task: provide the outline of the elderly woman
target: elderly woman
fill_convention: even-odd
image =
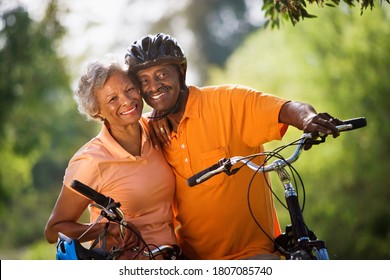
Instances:
[[[102,123],[102,128],[99,134],[79,149],[71,159],[65,173],[62,189],[46,226],[45,233],[46,238],[49,243],[57,242],[59,232],[73,238],[80,238],[80,242],[92,241],[98,237],[104,227],[102,223],[92,225],[100,214],[100,210],[94,207],[90,207],[90,224],[79,223],[79,219],[92,201],[75,191],[70,187],[73,180],[77,180],[106,196],[110,197],[120,203],[127,222],[139,232],[145,242],[154,246],[176,243],[173,227],[172,201],[174,196],[175,180],[173,172],[163,156],[161,149],[156,149],[150,140],[146,121],[142,116],[143,103],[136,80],[127,74],[122,65],[110,62],[106,63],[97,61],[89,64],[85,73],[81,76],[75,96],[80,113],[91,119]],[[108,251],[114,246],[122,248],[123,253],[119,259],[130,259],[134,258],[137,248],[144,248],[137,233],[127,229],[123,237],[121,237],[118,225],[103,219],[103,223],[108,223],[107,247]]]

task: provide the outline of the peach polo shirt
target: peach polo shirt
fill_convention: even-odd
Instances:
[[[235,156],[243,156],[263,151],[263,144],[272,140],[281,139],[288,126],[278,123],[279,110],[286,100],[239,85],[226,85],[200,88],[191,86],[185,112],[176,132],[171,133],[171,146],[164,149],[165,155],[176,176],[176,199],[175,214],[179,226],[177,232],[179,242],[185,254],[191,259],[238,259],[257,254],[274,252],[273,242],[258,228],[249,211],[247,197],[248,187],[254,174],[250,169],[245,168],[230,177],[225,174],[220,174],[194,187],[188,187],[186,180],[196,173],[218,162],[219,159]],[[250,201],[257,220],[268,235],[273,238],[281,232],[275,210],[272,195],[263,176],[258,174],[254,180],[250,189]],[[256,163],[262,163],[261,158]]]
[[[155,245],[176,244],[175,235],[173,229],[173,218],[172,205],[175,189],[175,179],[171,168],[166,161],[161,149],[156,151],[149,139],[146,127],[146,122],[142,117],[140,121],[142,128],[142,148],[140,156],[133,156],[125,150],[114,140],[109,131],[104,124],[99,135],[79,149],[70,161],[64,176],[64,185],[69,187],[72,181],[76,179],[103,194],[112,198],[117,202],[121,202],[121,209],[124,213],[126,219],[138,227],[146,243]],[[90,207],[91,221],[95,221],[101,211],[95,207]],[[112,240],[107,242],[110,246],[114,244]],[[151,245],[151,249],[156,248]]]

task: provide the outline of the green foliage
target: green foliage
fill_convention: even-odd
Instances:
[[[11,248],[23,247],[43,238],[44,227],[60,189],[65,168],[69,159],[80,145],[91,138],[96,132],[96,126],[88,124],[78,113],[70,87],[70,78],[67,72],[65,61],[57,52],[58,45],[66,31],[60,24],[57,18],[57,5],[55,0],[49,2],[44,16],[41,21],[33,21],[21,6],[6,11],[0,2],[0,19],[2,23],[0,31],[0,156],[0,228],[2,235],[0,246],[1,251]]]
[[[337,9],[315,10],[321,16],[304,26],[288,27],[282,31],[261,30],[249,38],[247,42],[230,60],[227,72],[213,70],[215,82],[238,82],[238,77],[245,84],[286,97],[309,101],[320,111],[328,110],[343,119],[361,114],[368,117],[369,126],[360,132],[353,132],[323,146],[317,147],[303,156],[297,167],[303,175],[308,189],[308,221],[322,238],[328,240],[331,253],[339,258],[388,258],[389,230],[388,226],[389,212],[385,199],[389,194],[383,186],[386,174],[385,165],[374,161],[389,154],[388,140],[390,131],[387,126],[389,100],[386,95],[389,91],[389,65],[387,51],[389,43],[389,9],[379,7],[371,14],[367,12],[361,15],[348,9],[343,12]],[[0,114],[0,230],[2,237],[0,244],[0,259],[52,259],[53,247],[42,240],[44,227],[61,186],[63,174],[69,159],[80,146],[96,134],[99,126],[88,122],[78,114],[70,89],[70,79],[66,66],[66,59],[58,55],[57,48],[66,31],[58,21],[57,1],[50,0],[45,15],[40,21],[33,21],[24,9],[17,7],[11,10],[4,10],[4,3],[0,2]],[[250,32],[257,28],[249,21],[244,1],[191,1],[184,11],[176,16],[171,15],[155,26],[167,33],[169,28],[184,19],[196,38],[195,53],[187,53],[191,64],[203,65],[198,69],[206,75],[209,64],[224,65],[225,60]],[[313,193],[311,187],[321,180],[328,181],[326,187],[318,186],[319,192]],[[300,133],[291,129],[285,140],[297,137]],[[276,11],[276,16],[289,17]],[[344,167],[345,172],[335,172]]]
[[[5,260],[55,260],[56,244],[50,244],[43,240],[40,240],[26,246],[11,250],[4,250],[0,251],[0,259]]]
[[[267,25],[270,24],[272,28],[276,27],[280,27],[281,22],[285,20],[290,20],[293,25],[297,24],[301,20],[308,18],[316,18],[316,15],[309,13],[307,9],[307,5],[305,0],[264,0],[264,3],[262,9],[265,13],[265,16],[267,20]],[[354,7],[356,3],[360,4],[360,9],[361,15],[367,8],[373,9],[375,5],[375,0],[342,0],[344,1],[336,0],[307,0],[307,3],[311,5],[316,3],[318,7],[337,7],[342,3],[346,4],[350,7]],[[383,0],[379,0],[379,4],[382,4]],[[388,3],[390,3],[390,0],[384,0]]]
[[[48,13],[41,24],[34,23],[23,9],[19,7],[1,14],[5,25],[0,32],[4,45],[0,51],[0,58],[2,62],[0,68],[1,77],[0,88],[1,103],[0,128],[1,140],[0,155],[4,156],[8,161],[3,161],[2,170],[0,176],[0,183],[1,203],[19,194],[19,190],[31,186],[31,168],[44,150],[49,148],[50,138],[50,127],[52,119],[49,115],[40,113],[55,109],[54,102],[69,82],[63,66],[63,62],[56,56],[55,47],[55,42],[60,38],[63,31],[53,19],[52,7],[48,9]],[[53,32],[53,27],[59,32]]]
[[[30,246],[25,250],[21,253],[20,259],[27,260],[55,260],[56,244],[49,244],[45,241],[39,241]]]
[[[210,84],[231,82],[244,84],[294,100],[306,101],[314,105],[319,112],[326,111],[342,119],[363,116],[367,118],[368,126],[360,130],[344,133],[337,139],[328,138],[326,143],[303,153],[301,159],[295,165],[304,181],[307,195],[305,215],[307,224],[313,229],[320,238],[327,241],[331,258],[336,259],[390,259],[390,252],[390,210],[388,203],[390,192],[386,182],[388,170],[386,162],[390,154],[389,105],[390,81],[384,77],[390,77],[390,58],[387,53],[390,42],[390,6],[383,6],[362,15],[354,9],[314,9],[320,17],[305,25],[289,26],[279,31],[261,30],[251,35],[241,48],[228,60],[226,70],[213,69]],[[301,133],[291,127],[283,143],[271,143],[270,148],[297,138]],[[274,188],[282,188],[274,182]],[[287,213],[281,217],[285,222]]]

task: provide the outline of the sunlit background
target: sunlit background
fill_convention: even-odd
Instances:
[[[193,32],[199,32],[203,30],[191,30],[191,24],[186,17],[189,12],[189,5],[194,6],[194,2],[190,0],[182,0],[178,1],[172,0],[163,1],[155,0],[116,0],[109,3],[103,0],[68,1],[58,0],[59,18],[63,26],[67,29],[67,33],[58,49],[59,53],[66,56],[72,62],[72,71],[78,74],[80,61],[98,58],[105,54],[124,55],[127,48],[131,43],[143,36],[160,32],[168,32],[177,38],[191,61],[203,61],[202,55],[197,48],[199,38]],[[221,1],[214,1],[221,3],[214,6],[222,6],[216,14],[211,10],[204,14],[200,13],[194,21],[203,21],[213,39],[221,45],[228,44],[233,40],[228,37],[235,33],[241,33],[246,30],[240,30],[243,25],[231,9],[237,6],[242,10],[236,12],[245,18],[246,29],[253,29],[264,23],[263,13],[261,9],[261,3],[257,0],[246,0],[238,5],[227,5],[224,9]],[[23,5],[33,19],[40,20],[49,0],[19,0],[15,1],[5,0],[13,3],[8,6]],[[201,78],[197,72],[203,68],[194,63],[189,69],[188,76],[190,82],[200,82]],[[199,1],[200,5],[206,9],[211,6],[205,2]],[[161,23],[163,30],[159,29]],[[225,46],[226,49],[233,48]],[[237,43],[232,44],[236,47]]]
[[[169,33],[177,38],[188,58],[188,83],[200,86],[221,83],[240,83],[287,98],[310,102],[320,111],[327,111],[342,119],[365,116],[369,125],[362,130],[346,133],[336,140],[327,139],[327,143],[305,153],[296,167],[305,181],[306,197],[305,215],[308,224],[320,238],[326,240],[331,259],[390,259],[390,186],[387,179],[390,135],[389,125],[390,91],[390,4],[378,1],[374,8],[361,14],[358,6],[351,8],[343,4],[338,7],[319,7],[312,5],[309,10],[318,17],[299,22],[294,27],[288,20],[278,28],[264,27],[265,19],[261,1],[255,0],[180,0],[116,0],[112,1],[96,0],[71,1],[61,0],[1,0],[0,5],[0,250],[0,259],[55,259],[55,245],[48,245],[44,238],[43,230],[59,192],[67,162],[77,149],[97,133],[99,125],[88,122],[78,113],[71,94],[83,66],[91,59],[97,59],[109,53],[124,57],[127,47],[134,41],[147,34],[161,32]],[[301,132],[290,128],[284,143],[297,138]],[[287,214],[277,202],[282,226],[288,223]],[[272,142],[269,147],[282,144]]]

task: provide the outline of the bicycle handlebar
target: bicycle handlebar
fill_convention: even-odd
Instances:
[[[192,187],[201,183],[220,173],[224,172],[229,175],[234,174],[229,170],[232,166],[239,162],[241,162],[246,165],[251,169],[257,172],[263,173],[275,170],[278,167],[284,166],[290,164],[298,159],[300,154],[307,139],[313,138],[313,133],[304,133],[298,140],[297,147],[292,155],[288,158],[284,160],[277,160],[270,164],[265,166],[260,166],[255,164],[248,159],[248,156],[235,156],[231,158],[224,158],[219,160],[219,162],[197,173],[191,177],[187,179],[188,186]],[[364,127],[368,124],[365,117],[360,117],[347,120],[343,120],[344,124],[335,127],[340,131],[348,131]]]
[[[119,202],[115,202],[112,198],[99,193],[90,187],[77,180],[73,180],[71,183],[71,187],[78,192],[96,203],[94,206],[100,209],[102,217],[104,217],[119,224],[122,237],[124,233],[124,226],[132,230],[132,229],[128,227],[128,223],[124,219],[124,215],[120,209],[121,204]],[[91,259],[113,259],[114,254],[107,251],[101,250],[98,253],[91,249],[87,249],[79,244],[78,239],[72,239],[61,233],[59,233],[59,239],[61,243],[65,242],[68,244],[72,244],[72,240],[74,240],[77,252],[82,255],[80,259],[90,259],[91,255],[94,257]],[[181,253],[181,249],[176,245],[162,245],[152,250],[148,246],[141,236],[139,236],[147,249],[142,252],[143,256],[153,259],[159,255],[163,255],[165,259],[176,259]],[[138,235],[135,231],[134,233]]]
[[[342,121],[346,124],[351,125],[348,129],[345,129],[348,131],[361,128],[367,126],[367,121],[365,117],[358,117],[360,118],[355,118]]]
[[[77,180],[73,180],[71,184],[71,187],[83,195],[90,199],[94,201],[98,204],[104,207],[107,207],[112,201],[112,199],[106,196],[99,193],[93,189]]]
[[[71,187],[83,195],[97,203],[94,206],[98,208],[102,211],[102,215],[109,220],[119,222],[121,226],[121,231],[123,234],[123,226],[126,226],[126,222],[122,220],[125,218],[120,208],[121,204],[113,199],[100,193],[99,193],[90,187],[84,184],[77,180],[72,180]]]

